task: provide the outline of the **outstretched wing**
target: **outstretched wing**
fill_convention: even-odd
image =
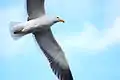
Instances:
[[[29,18],[28,16],[28,20],[37,18],[45,14],[44,4],[44,0],[27,0],[27,11]]]
[[[57,74],[57,77],[61,80],[73,80],[73,78],[68,64],[65,58],[64,52],[62,50],[54,38],[50,29],[49,30],[45,30],[41,32],[35,32],[34,34],[38,44],[39,44],[40,47],[43,51],[49,61],[50,65],[52,69],[55,74],[56,76]]]
[[[50,29],[46,30],[45,30],[38,32],[33,33],[38,44],[46,56],[49,61],[51,67],[53,71],[57,76],[60,80],[73,80],[73,78],[68,64],[65,58],[64,52],[62,50],[54,38]],[[34,19],[44,15],[45,13],[44,4],[44,0],[27,0],[27,11],[29,18],[28,16],[28,20]]]

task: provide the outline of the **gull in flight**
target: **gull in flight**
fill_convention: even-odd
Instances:
[[[63,51],[59,45],[54,38],[54,37],[51,31],[50,27],[54,24],[58,22],[63,22],[64,24],[64,20],[63,20],[56,16],[49,16],[46,14],[45,13],[45,9],[44,5],[45,1],[43,0],[27,0],[26,3],[27,7],[28,19],[25,23],[15,22],[11,22],[11,26],[10,29],[11,35],[13,38],[14,39],[18,39],[25,35],[32,33],[34,36],[39,46],[40,47],[47,58],[50,64],[50,66],[55,75],[57,76],[59,80],[73,80],[73,77],[67,61],[66,59]]]

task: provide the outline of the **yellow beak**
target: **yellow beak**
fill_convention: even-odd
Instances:
[[[65,21],[61,19],[60,18],[59,22],[63,22],[64,24]]]

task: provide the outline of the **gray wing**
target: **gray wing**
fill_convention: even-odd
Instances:
[[[40,32],[37,32],[33,33],[38,44],[44,53],[48,60],[53,71],[57,76],[60,80],[73,80],[73,78],[67,62],[65,58],[64,52],[62,50],[54,38],[50,29],[48,30],[44,30]],[[27,0],[27,12],[29,17],[28,20],[34,19],[41,16],[45,14],[44,4],[44,0]]]
[[[45,14],[44,4],[44,0],[27,0],[27,11],[29,18],[28,16],[28,20],[33,19],[34,17],[34,19],[39,17]]]
[[[50,65],[52,69],[55,74],[59,79],[60,80],[73,80],[73,79],[70,69],[66,60],[65,57],[64,53],[54,38],[50,29],[49,30],[45,30],[41,32],[35,32],[34,34],[38,44],[43,51],[49,61]]]

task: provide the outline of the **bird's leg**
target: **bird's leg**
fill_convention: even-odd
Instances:
[[[20,31],[15,31],[14,34],[22,33],[20,32],[23,30],[18,30]]]

